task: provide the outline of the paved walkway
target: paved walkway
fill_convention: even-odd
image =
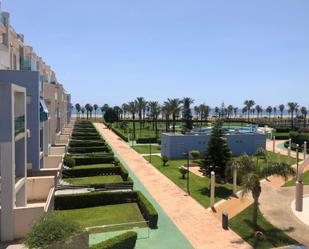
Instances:
[[[186,193],[156,169],[140,155],[132,149],[116,135],[102,124],[96,123],[96,127],[118,155],[125,161],[127,165],[134,173],[156,201],[178,228],[190,242],[195,249],[212,248],[252,248],[248,244],[241,239],[237,234],[230,230],[226,231],[221,228],[221,223],[214,216],[211,210],[207,210],[192,198],[186,195]]]
[[[262,194],[260,198],[260,209],[265,217],[275,226],[286,232],[289,236],[293,238],[299,242],[309,247],[309,227],[302,223],[293,213],[291,208],[291,204],[295,197],[295,187],[281,187],[275,186],[270,182],[264,181],[262,184]],[[309,194],[309,186],[304,186],[304,194]]]

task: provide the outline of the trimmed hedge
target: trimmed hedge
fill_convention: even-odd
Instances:
[[[111,183],[105,183],[87,184],[78,184],[73,186],[79,186],[91,188],[100,189],[104,189],[109,188],[107,189],[112,189],[114,188],[119,189],[119,186],[127,186],[129,188],[133,189],[133,186],[134,184],[130,177],[128,180],[128,181],[123,182],[123,181]]]
[[[295,143],[292,143],[291,146],[291,150],[296,151],[297,147]],[[304,149],[303,144],[301,145],[299,145],[299,152],[303,152]],[[284,143],[284,147],[287,148],[289,147],[289,141],[287,141]],[[307,147],[307,153],[309,153],[309,147]]]
[[[94,136],[92,135],[90,136],[86,134],[79,136],[72,136],[72,138],[70,139],[75,140],[101,140],[101,137],[98,135]]]
[[[76,161],[75,160],[72,156],[68,155],[65,155],[64,158],[63,162],[65,166],[70,167],[72,167],[76,165]]]
[[[154,207],[152,205],[140,191],[125,191],[123,192],[95,192],[80,194],[65,195],[61,195],[55,196],[54,206],[56,210],[63,210],[83,208],[93,207],[97,206],[110,205],[116,204],[137,202],[140,210],[145,220],[149,221],[149,228],[157,228],[158,214]]]
[[[75,159],[75,164],[76,166],[80,165],[95,164],[109,163],[113,163],[114,161],[114,156],[109,155],[105,156],[73,156],[75,155],[71,156]]]
[[[120,167],[120,174],[124,181],[126,181],[128,178],[129,174],[126,168],[121,164],[119,165]]]
[[[137,139],[137,141],[135,142],[142,144],[157,143],[158,139],[154,137],[150,138],[141,138]]]
[[[112,131],[117,135],[123,140],[126,142],[130,141],[128,139],[128,138],[118,131],[112,127]]]
[[[104,146],[88,147],[69,147],[68,150],[69,153],[85,153],[102,152],[110,152],[110,150],[105,144]]]
[[[134,249],[136,244],[137,237],[137,233],[132,231],[131,231],[124,233],[97,244],[90,247],[90,249]]]
[[[136,202],[136,192],[132,191],[126,192],[94,192],[81,194],[63,195],[59,195],[55,196],[54,206],[56,210],[65,210],[72,209],[87,208],[91,207],[109,205],[127,203]]]
[[[157,212],[153,206],[143,194],[139,191],[137,191],[137,202],[141,212],[145,220],[149,221],[149,227],[153,229],[156,228],[157,228],[158,217],[158,213]]]
[[[294,132],[290,132],[290,138],[291,138],[293,143],[301,145],[303,145],[306,140],[308,145],[309,145],[309,133],[304,133]]]
[[[92,147],[103,146],[107,144],[104,141],[100,140],[86,140],[88,141],[80,140],[71,140],[69,144],[70,147]]]
[[[86,177],[92,176],[109,175],[121,175],[124,181],[125,181],[128,179],[128,175],[124,175],[124,178],[121,174],[121,170],[122,171],[121,167],[116,167],[114,166],[101,168],[91,167],[91,165],[89,165],[89,168],[80,168],[76,167],[72,169],[64,170],[62,171],[63,177],[64,178]]]

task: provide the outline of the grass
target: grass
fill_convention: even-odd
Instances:
[[[152,165],[155,167],[166,176],[182,189],[185,191],[187,190],[187,180],[182,178],[178,168],[183,165],[186,165],[186,160],[170,160],[164,168],[161,158],[158,156],[152,156]],[[210,179],[207,177],[200,177],[190,172],[189,178],[190,182],[190,190],[191,196],[203,206],[207,209],[210,205]],[[216,193],[215,202],[219,201],[228,197],[232,194],[232,184],[216,184]],[[149,155],[144,158],[149,161]]]
[[[73,178],[69,178],[63,179],[67,182],[73,185],[84,185],[101,184],[120,183],[124,181],[120,175],[109,175],[107,176],[101,176],[83,177]]]
[[[259,249],[264,249],[276,247],[280,247],[293,244],[299,244],[295,240],[291,238],[282,231],[275,227],[270,223],[266,220],[260,211],[258,213],[258,224],[259,228],[258,230],[264,233],[264,240],[258,240],[254,235],[255,231],[252,226],[253,204],[239,214],[231,219],[229,223],[231,229],[235,231],[238,234],[254,248]]]
[[[303,184],[305,185],[309,185],[309,171],[308,171],[304,173],[303,176]],[[296,180],[295,178],[287,182],[284,186],[284,187],[295,186],[296,184]]]
[[[150,150],[149,145],[140,145],[136,146],[132,146],[132,148],[136,151],[141,154],[150,154]],[[162,152],[160,150],[160,146],[156,145],[151,145],[151,153],[158,153]]]
[[[289,132],[275,132],[271,135],[278,137],[289,137]]]
[[[267,150],[267,154],[269,159],[269,164],[275,163],[278,162],[278,154],[268,151]],[[282,155],[280,155],[280,161],[284,163],[288,163],[288,156]],[[292,165],[296,163],[296,159],[291,157],[290,162]],[[265,163],[263,159],[259,159],[259,164],[260,166],[264,164],[265,164]]]
[[[79,169],[98,168],[114,167],[116,166],[113,164],[91,164],[89,165],[81,165],[72,167],[72,169]]]
[[[116,224],[126,223],[133,222],[138,222],[145,221],[138,207],[137,203],[123,203],[125,204],[109,205],[88,208],[76,209],[67,210],[55,211],[55,215],[69,220],[77,223],[84,228],[88,227],[97,226]],[[117,226],[117,230],[127,229],[127,226]],[[113,228],[109,230],[114,230]]]

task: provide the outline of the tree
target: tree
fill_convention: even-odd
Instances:
[[[303,108],[302,106],[300,110],[303,116],[304,122],[304,128],[306,126],[307,112],[307,108],[303,106]]]
[[[234,111],[234,107],[231,105],[230,104],[227,108],[227,113],[229,120],[231,118]]]
[[[192,115],[191,109],[190,107],[194,102],[194,100],[188,97],[186,97],[182,99],[181,103],[183,104],[182,108],[182,112],[185,123],[185,128],[189,130],[191,130],[193,126]]]
[[[166,166],[166,164],[169,160],[167,156],[162,156],[161,159],[163,163],[163,166]]]
[[[219,120],[216,120],[212,129],[208,144],[208,147],[206,151],[206,155],[204,160],[202,160],[201,165],[202,169],[204,170],[207,175],[210,175],[211,171],[216,171],[214,172],[219,173],[222,179],[225,179],[225,168],[232,155],[231,151],[227,144],[227,140],[224,135],[224,132],[222,128],[223,122]]]
[[[146,101],[144,98],[145,97],[137,97],[136,102],[138,110],[139,121],[140,125],[140,135],[141,133],[142,125],[144,120],[143,119],[143,113],[146,107],[147,102]]]
[[[234,109],[234,116],[236,117],[237,116],[238,108],[236,106]]]
[[[294,102],[289,102],[288,104],[290,115],[291,113],[291,128],[293,131],[294,127],[294,114],[298,108],[298,103]]]
[[[128,105],[129,107],[129,112],[130,112],[132,116],[133,126],[133,140],[136,139],[136,133],[135,120],[135,116],[139,109],[138,110],[138,105],[136,101],[131,101],[131,103],[130,101]]]
[[[249,123],[250,118],[250,114],[251,108],[255,105],[255,101],[253,100],[246,100],[244,103],[246,109],[248,121]]]
[[[96,119],[96,114],[98,107],[98,106],[99,105],[95,104],[93,106],[95,114],[95,121]]]
[[[218,117],[220,112],[220,108],[219,107],[215,107],[214,111],[216,116],[217,117]]]
[[[266,109],[267,114],[268,112],[269,118],[270,119],[273,108],[270,106],[269,105]]]
[[[75,108],[79,117],[80,117],[80,115],[81,107],[79,103],[76,103],[75,106]]]
[[[169,99],[169,97],[167,101],[169,103],[169,107],[171,112],[173,123],[173,132],[175,133],[176,120],[179,115],[181,108],[181,101],[177,98],[173,99]]]
[[[126,117],[126,115],[129,111],[129,105],[126,103],[122,104],[123,115],[125,119]]]
[[[116,112],[113,108],[108,108],[104,113],[104,120],[108,123],[113,123],[118,121],[118,116]]]
[[[260,179],[263,178],[267,179],[268,176],[274,175],[283,177],[286,181],[289,176],[296,174],[295,173],[292,167],[285,163],[264,164],[260,165],[255,161],[254,157],[246,155],[243,155],[235,159],[234,163],[230,163],[229,166],[237,169],[237,173],[240,177],[240,185],[242,189],[242,194],[245,195],[251,193],[254,201],[254,205],[252,221],[253,226],[257,229],[257,222],[259,199],[262,190],[261,188]]]
[[[200,156],[200,152],[197,150],[192,150],[190,153],[190,154],[193,159],[193,160],[197,160]]]
[[[82,109],[81,107],[81,111],[84,118],[85,109],[84,106]]]
[[[171,113],[172,112],[170,103],[167,101],[165,101],[162,108],[162,113],[165,117],[166,132],[170,131],[169,130],[169,127],[170,121],[169,121]]]
[[[255,108],[257,113],[257,117],[258,119],[260,115],[263,111],[263,110],[262,106],[258,105],[257,104]]]
[[[285,105],[284,104],[280,104],[279,107],[280,114],[281,118],[281,123],[283,119],[283,114],[285,107]]]
[[[153,125],[153,131],[155,128],[156,139],[158,136],[158,127],[157,123],[159,114],[160,114],[161,108],[158,102],[156,101],[150,101],[149,104],[150,111],[150,115],[152,119]]]
[[[89,116],[90,104],[89,103],[85,105],[85,107],[87,118],[88,120]]]
[[[202,127],[203,121],[207,122],[208,120],[208,119],[211,109],[208,105],[202,104],[199,107],[199,109],[201,117],[202,122],[201,125]]]
[[[91,105],[89,105],[89,110],[90,118],[92,118],[93,106]]]

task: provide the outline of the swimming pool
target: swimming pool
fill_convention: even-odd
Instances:
[[[243,127],[224,126],[223,126],[222,129],[227,133],[256,133],[257,131],[257,126]],[[208,128],[196,128],[192,129],[192,132],[205,133],[211,133],[212,129],[211,127],[206,127]]]

